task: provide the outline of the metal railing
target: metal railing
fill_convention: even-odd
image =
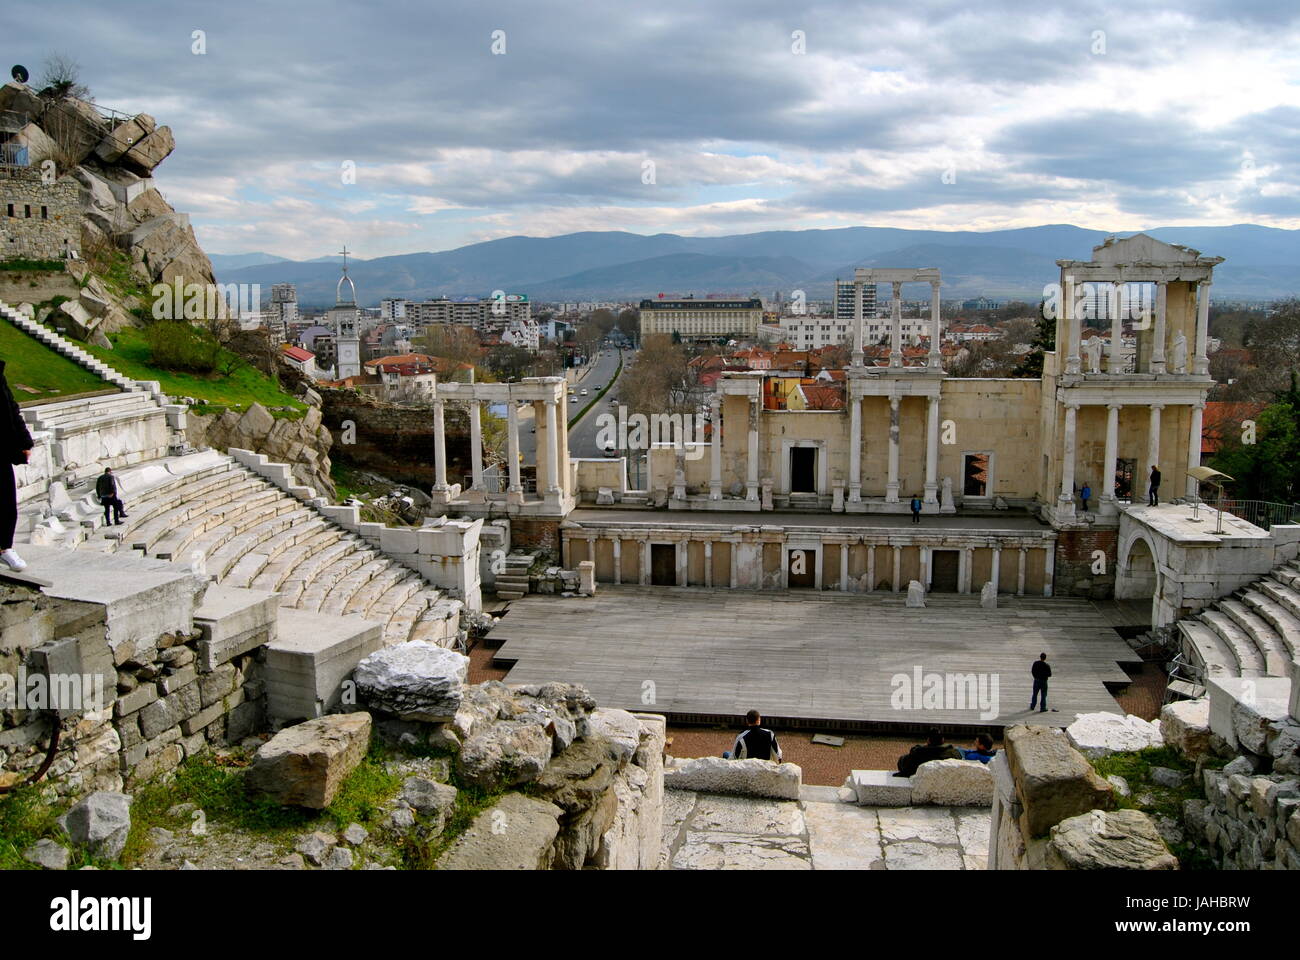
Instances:
[[[1300,504],[1291,504],[1254,500],[1244,500],[1232,498],[1224,498],[1221,502],[1211,499],[1202,501],[1207,505],[1235,516],[1267,531],[1274,525],[1300,523]]]

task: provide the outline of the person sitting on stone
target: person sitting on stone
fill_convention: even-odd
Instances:
[[[757,710],[749,710],[746,715],[746,729],[737,736],[732,751],[723,755],[733,759],[757,759],[770,760],[778,763],[782,763],[782,754],[774,731],[761,726],[762,717]]]
[[[973,749],[961,751],[963,758],[967,760],[977,761],[988,764],[997,753],[992,737],[987,733],[981,732],[976,737]]]
[[[912,747],[908,753],[900,757],[897,764],[898,769],[894,776],[909,777],[915,774],[920,765],[931,760],[946,759],[963,759],[962,753],[955,747],[945,742],[939,728],[931,728],[928,732],[926,743]]]

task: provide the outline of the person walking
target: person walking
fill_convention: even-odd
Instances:
[[[1047,653],[1040,653],[1040,659],[1031,665],[1031,673],[1033,680],[1033,691],[1031,697],[1030,711],[1034,709],[1037,703],[1039,707],[1039,712],[1048,712],[1047,701],[1048,681],[1052,674],[1052,670],[1047,661]]]
[[[111,468],[106,468],[96,482],[96,492],[105,512],[105,525],[121,525],[123,519],[128,516],[124,511],[124,505],[119,497],[115,477],[112,472]],[[110,508],[113,515],[110,518]]]
[[[1088,512],[1088,504],[1092,494],[1090,485],[1085,482],[1080,492],[1080,494],[1082,505],[1082,510],[1084,513]]]
[[[746,729],[738,735],[730,753],[730,759],[756,759],[771,760],[777,763],[782,762],[782,754],[776,736],[772,730],[761,726],[762,717],[758,711],[750,709],[746,715]]]
[[[912,524],[919,524],[923,504],[921,499],[915,495],[910,502],[910,507],[912,515]]]
[[[34,443],[5,377],[5,361],[0,358],[0,560],[11,570],[16,572],[24,570],[27,564],[13,549],[17,518],[17,487],[13,466],[27,464]]]
[[[1149,483],[1149,506],[1155,506],[1159,504],[1158,493],[1161,480],[1161,474],[1157,466],[1154,463],[1151,468]]]

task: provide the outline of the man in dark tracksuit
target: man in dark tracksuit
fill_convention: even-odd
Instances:
[[[747,728],[738,735],[731,751],[731,759],[761,759],[781,762],[782,754],[774,732],[760,726],[762,717],[757,710],[749,710],[746,716]]]
[[[1159,501],[1158,493],[1161,480],[1161,474],[1157,466],[1153,464],[1151,468],[1149,479],[1149,506],[1153,506],[1158,505]]]
[[[1032,663],[1031,672],[1033,679],[1033,689],[1031,700],[1030,710],[1034,709],[1035,705],[1040,702],[1041,694],[1040,712],[1048,712],[1047,702],[1048,680],[1052,674],[1051,666],[1047,664],[1047,653],[1041,653],[1039,660]]]
[[[27,565],[12,548],[17,519],[17,491],[13,466],[27,464],[33,441],[4,375],[5,361],[0,358],[0,561],[16,572],[23,570]]]
[[[96,492],[105,512],[105,525],[120,525],[123,518],[127,516],[124,510],[124,505],[118,496],[115,478],[110,467],[106,468],[104,472],[98,479],[96,485]],[[110,507],[114,516],[110,518]]]

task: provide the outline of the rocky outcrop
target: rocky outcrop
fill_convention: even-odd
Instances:
[[[1097,810],[1064,820],[1052,828],[1051,836],[1046,848],[1046,863],[1049,869],[1074,870],[1178,870],[1178,861],[1169,851],[1152,821],[1144,812],[1131,809],[1109,811]]]
[[[1121,716],[1111,713],[1099,712],[1078,715],[1065,731],[1072,745],[1086,756],[1094,759],[1118,752],[1130,752],[1164,745],[1159,726],[1133,715]]]
[[[278,803],[320,809],[328,808],[345,779],[360,763],[369,748],[371,732],[371,716],[364,712],[332,715],[312,720],[284,729],[259,749],[246,776],[246,784],[252,790]]]
[[[194,447],[210,447],[225,452],[231,449],[242,449],[265,455],[273,461],[288,464],[298,484],[312,487],[317,494],[333,500],[337,495],[330,475],[332,435],[323,424],[320,409],[311,406],[300,419],[276,418],[261,404],[254,403],[246,411],[228,410],[220,415],[203,416],[187,413],[186,438]]]
[[[365,658],[356,667],[354,677],[359,692],[367,705],[405,720],[439,722],[450,721],[460,708],[469,664],[469,657],[425,641],[414,641],[376,651]]]
[[[334,456],[349,465],[376,472],[394,482],[428,490],[435,480],[430,437],[430,408],[382,402],[352,390],[320,388],[325,424],[336,433],[351,425],[346,434],[347,440],[335,449]],[[449,480],[456,483],[469,472],[469,442],[468,419],[455,403],[446,409],[445,430]]]

